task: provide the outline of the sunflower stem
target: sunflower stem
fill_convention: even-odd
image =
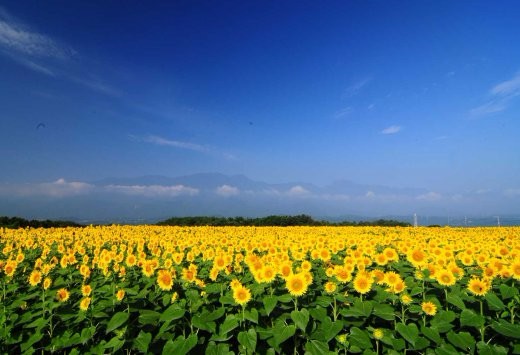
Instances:
[[[484,337],[485,328],[483,324],[480,328],[481,341],[484,342],[485,342]],[[480,304],[480,313],[483,318],[484,316],[483,307],[483,303],[481,299],[479,300]]]
[[[448,311],[448,293],[447,288],[444,288],[445,298],[445,303],[446,311]]]

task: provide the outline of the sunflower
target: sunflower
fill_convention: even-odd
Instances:
[[[91,295],[92,289],[90,285],[83,285],[81,289],[82,295],[86,297]]]
[[[171,290],[173,283],[173,276],[171,272],[163,269],[158,271],[157,282],[159,286],[160,290],[167,291]]]
[[[510,267],[510,270],[514,279],[519,280],[520,280],[520,260],[516,260],[518,261],[513,262]]]
[[[369,292],[371,290],[372,282],[373,284],[373,279],[369,276],[364,273],[358,273],[354,279],[353,284],[354,288],[357,292],[361,294],[365,294]]]
[[[68,300],[70,295],[69,291],[67,289],[63,288],[62,288],[58,290],[56,294],[56,297],[59,302],[64,302]]]
[[[273,267],[269,265],[265,265],[261,271],[261,276],[262,282],[269,283],[270,283],[275,279],[276,275],[275,271]]]
[[[405,293],[406,294],[402,294],[400,298],[401,302],[405,305],[406,305],[410,304],[413,300],[411,296]]]
[[[396,294],[400,293],[406,289],[406,285],[404,281],[403,280],[399,280],[392,286],[391,287],[391,292]]]
[[[392,287],[397,283],[402,280],[399,274],[393,271],[389,271],[385,273],[384,278],[384,283],[391,287]]]
[[[251,294],[250,290],[243,286],[239,286],[233,290],[233,297],[236,303],[243,306],[248,302],[249,302],[251,298]]]
[[[475,277],[471,279],[470,278],[467,289],[472,293],[477,296],[484,296],[489,290],[489,284],[483,280]]]
[[[293,274],[289,275],[286,279],[286,287],[289,292],[292,296],[297,296],[295,297],[301,296],[306,293],[308,286],[307,281],[306,283],[305,276],[301,273],[297,273],[299,274]]]
[[[325,283],[324,288],[326,293],[331,294],[335,292],[337,288],[337,284],[331,281],[329,281]]]
[[[52,282],[52,280],[48,277],[46,277],[43,282],[43,286],[44,290],[46,290],[51,286]]]
[[[384,331],[381,329],[379,328],[377,328],[373,330],[373,335],[374,339],[379,340],[383,338],[384,336]]]
[[[131,267],[135,266],[137,262],[137,258],[132,254],[128,254],[125,260],[125,262],[128,267]]]
[[[452,286],[456,283],[456,279],[452,272],[448,270],[443,269],[438,272],[435,276],[438,283],[443,286]]]
[[[424,313],[428,315],[433,316],[436,314],[437,310],[437,306],[433,303],[428,301],[425,301],[421,303],[421,307]]]
[[[235,289],[242,286],[241,282],[237,279],[234,279],[230,282],[230,286],[233,291]]]
[[[85,311],[87,310],[91,302],[91,298],[89,297],[84,297],[80,302],[79,308],[81,309],[79,310]]]
[[[41,282],[42,278],[42,274],[41,272],[37,270],[33,270],[30,275],[29,278],[29,283],[31,286],[35,286],[37,285]]]
[[[335,267],[334,272],[335,275],[337,280],[342,283],[345,283],[350,281],[351,279],[352,281],[352,276],[351,271],[348,270],[347,267],[338,265],[338,266]]]
[[[426,254],[422,249],[413,249],[407,256],[408,261],[414,265],[415,266],[421,265],[425,263],[427,255]]]
[[[125,290],[123,289],[119,289],[116,294],[116,297],[117,301],[121,301],[124,298],[125,294]]]

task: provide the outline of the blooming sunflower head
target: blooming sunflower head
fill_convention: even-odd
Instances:
[[[334,293],[337,289],[337,287],[336,283],[332,282],[333,281],[329,281],[325,283],[324,288],[326,293],[330,294]]]
[[[79,304],[80,310],[85,311],[87,310],[91,302],[91,298],[89,297],[84,297],[80,302],[80,306]]]
[[[373,279],[369,276],[364,273],[358,273],[353,282],[353,286],[355,290],[356,291],[361,294],[365,294],[369,292],[371,289],[373,281]]]
[[[164,291],[168,291],[172,289],[173,283],[173,276],[171,272],[167,270],[159,270],[157,278],[157,283],[160,289]]]
[[[248,302],[249,302],[251,298],[251,294],[250,290],[243,286],[239,286],[233,290],[233,297],[236,303],[243,306]]]
[[[436,314],[437,310],[437,306],[432,302],[428,301],[425,301],[421,303],[421,308],[425,314],[432,316],[433,316]]]
[[[470,278],[467,289],[473,294],[477,296],[483,296],[488,292],[490,287],[488,283],[482,279],[480,279],[475,277],[471,279]]]
[[[69,291],[65,288],[62,288],[58,290],[56,294],[56,297],[59,302],[64,302],[68,300],[70,295]]]
[[[30,275],[29,278],[29,284],[34,287],[40,283],[42,279],[42,274],[41,272],[37,270],[33,270]]]
[[[304,275],[301,273],[296,273],[298,274],[293,274],[289,275],[286,279],[286,287],[290,294],[297,297],[301,296],[307,292],[308,285]]]

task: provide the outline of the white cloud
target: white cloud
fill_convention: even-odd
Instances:
[[[381,131],[382,134],[393,134],[397,133],[402,130],[401,126],[400,126],[393,125],[386,128]]]
[[[208,148],[202,145],[186,142],[174,140],[170,140],[165,138],[153,135],[149,135],[141,139],[142,141],[162,146],[167,146],[196,151],[201,152],[208,152],[209,150]]]
[[[349,115],[352,111],[351,107],[346,107],[334,113],[334,117],[335,119],[339,119]]]
[[[367,194],[366,192],[365,197],[369,198],[373,198],[375,197],[375,193],[372,191],[367,191]]]
[[[510,79],[499,83],[493,86],[489,91],[491,98],[485,103],[470,110],[470,115],[474,117],[483,116],[501,112],[507,109],[510,103],[515,97],[520,96],[520,72],[518,72]]]
[[[417,200],[433,202],[434,201],[440,201],[438,200],[442,199],[442,195],[438,193],[434,192],[430,192],[423,194],[416,197]]]
[[[7,196],[18,196],[22,197],[39,196],[53,197],[57,198],[81,195],[87,194],[93,191],[96,188],[90,184],[82,182],[67,182],[65,179],[61,178],[53,182],[49,182],[29,184],[5,184],[0,187],[0,194]]]
[[[309,194],[309,191],[307,190],[303,187],[299,185],[297,185],[290,188],[287,193],[290,196],[305,196]]]
[[[69,58],[75,54],[74,50],[61,45],[46,35],[28,29],[22,24],[18,22],[4,10],[0,12],[0,47],[9,52],[15,52],[34,57],[42,57],[60,59],[64,59]]]
[[[104,187],[107,191],[125,194],[130,195],[134,195],[150,197],[175,197],[181,195],[186,195],[193,196],[199,193],[198,189],[181,185],[164,186],[160,185],[108,185]]]
[[[356,82],[345,89],[342,95],[342,98],[348,98],[354,96],[362,89],[366,86],[372,81],[372,77],[367,77],[363,79]]]
[[[236,187],[231,186],[227,185],[224,185],[217,187],[216,192],[219,195],[225,197],[235,196],[239,194],[240,192],[238,188]]]
[[[491,94],[496,95],[508,95],[519,91],[520,89],[520,72],[518,72],[514,77],[510,79],[495,85],[491,90]]]

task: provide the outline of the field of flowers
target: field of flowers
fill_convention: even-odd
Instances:
[[[73,353],[141,353],[272,354],[279,353],[318,354],[353,353],[520,354],[520,228],[393,228],[371,227],[220,227],[93,226],[84,228],[0,230],[0,353],[62,352]]]

